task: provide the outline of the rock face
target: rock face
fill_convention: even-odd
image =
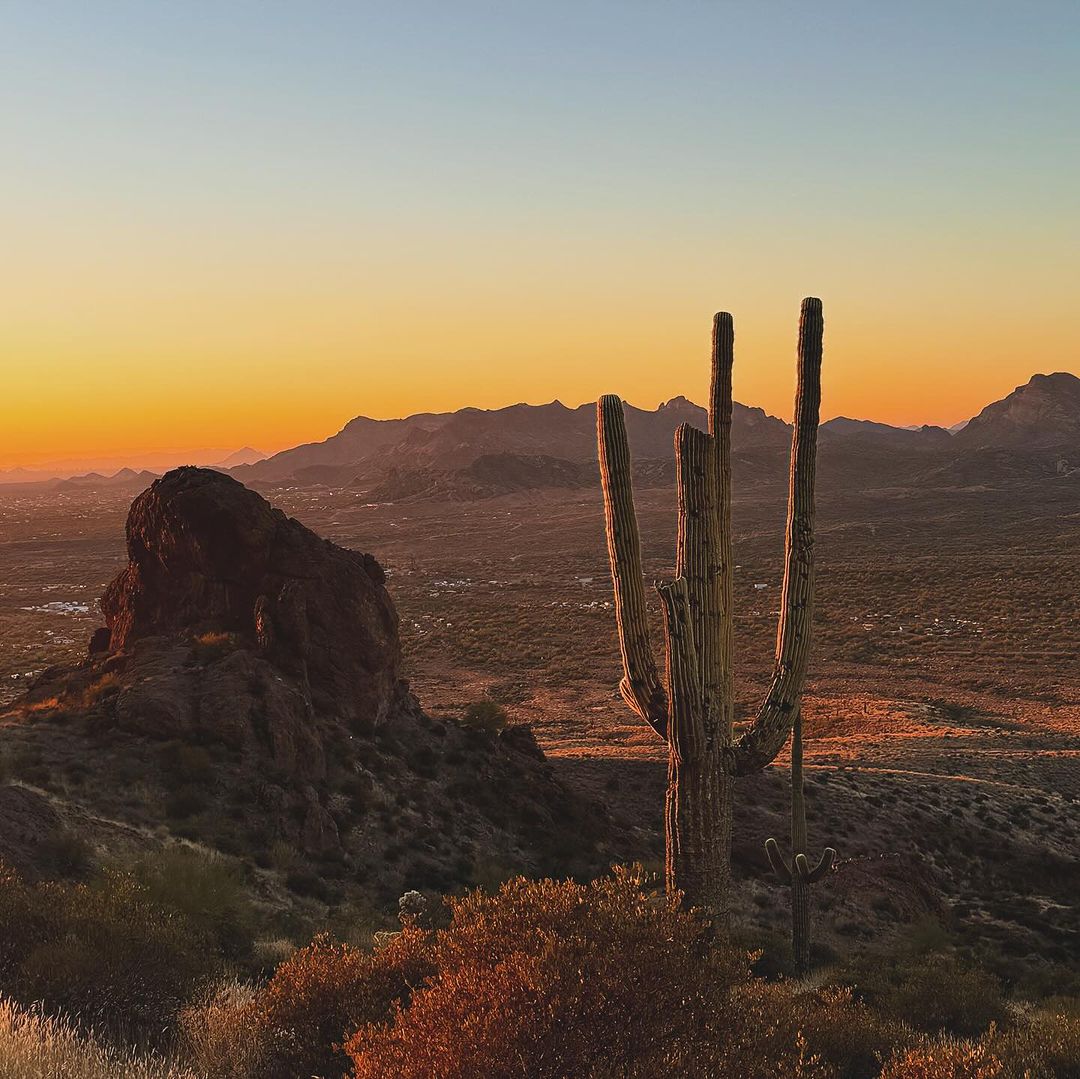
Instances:
[[[1069,452],[1074,462],[1080,453],[1080,378],[1066,372],[1038,374],[1004,398],[987,406],[955,435],[958,445],[972,449],[1001,448],[1054,448]]]
[[[109,632],[108,649],[126,651],[142,639],[184,631],[237,633],[255,639],[262,653],[287,672],[305,679],[315,706],[337,712],[344,720],[378,725],[401,694],[401,661],[397,614],[385,587],[385,575],[373,556],[345,550],[321,538],[230,477],[208,469],[185,467],[169,472],[133,501],[126,527],[129,564],[108,586],[101,602]]]

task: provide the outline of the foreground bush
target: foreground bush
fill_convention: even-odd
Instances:
[[[380,1020],[432,971],[425,934],[415,929],[396,935],[379,950],[370,953],[321,936],[280,965],[267,985],[256,990],[233,985],[219,991],[203,1004],[189,1009],[181,1017],[182,1041],[194,1065],[205,1075],[229,1079],[295,1079],[299,1076],[341,1077],[348,1070],[348,1060],[340,1048],[347,1036],[361,1024]]]
[[[158,1035],[197,989],[221,974],[221,960],[211,941],[179,912],[153,900],[146,886],[130,874],[111,872],[90,883],[29,883],[0,866],[0,989],[25,1005],[40,1001],[51,1011],[59,1009],[97,1030],[114,1032],[137,1039]]]
[[[194,1079],[192,1073],[172,1067],[160,1060],[106,1048],[66,1024],[43,1016],[39,1011],[23,1010],[8,1000],[0,998],[0,1079]]]
[[[478,892],[449,901],[450,926],[429,932],[410,926],[370,952],[320,937],[287,960],[263,988],[231,985],[183,1015],[183,1042],[198,1073],[222,1079],[287,1079],[315,1075],[333,1079],[589,1079],[653,1079],[661,1075],[695,1079],[867,1079],[884,1074],[889,1079],[1080,1079],[1080,1022],[1065,1003],[1058,1014],[1039,1013],[964,1041],[930,1037],[897,1018],[901,1002],[928,998],[928,981],[920,974],[908,988],[890,972],[882,1010],[843,986],[814,990],[752,977],[747,954],[715,945],[702,921],[646,886],[641,876],[623,870],[586,886],[570,882],[511,880],[493,896]],[[972,1017],[1000,1009],[1000,996],[964,969],[926,1023],[977,1021]]]
[[[881,1073],[882,1079],[1080,1079],[1080,1015],[1041,1011],[1021,1019],[1011,1028],[1000,1029],[995,1026],[976,1040],[956,1040],[947,1037],[918,1045],[894,1055]]]
[[[478,892],[451,902],[451,926],[428,936],[433,975],[387,1020],[362,1026],[347,1044],[357,1078],[444,1079],[531,1077],[699,1076],[790,1077],[832,1075],[799,1037],[796,1023],[779,1024],[776,1003],[790,1017],[792,997],[738,997],[750,985],[747,956],[714,948],[705,925],[667,898],[644,891],[639,877],[620,870],[613,876],[586,886],[568,882],[513,880],[492,897]]]

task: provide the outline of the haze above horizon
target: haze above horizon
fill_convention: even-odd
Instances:
[[[268,451],[327,437],[358,413],[378,417],[559,399],[572,404],[612,391],[648,407],[678,395],[704,399],[711,312],[730,309],[736,320],[736,398],[790,419],[796,320],[802,295],[821,295],[826,313],[825,416],[847,415],[903,425],[962,421],[1041,371],[1080,371],[1080,332],[1073,311],[1080,278],[1080,142],[1074,135],[1080,96],[1080,7],[1066,3],[807,7],[791,4],[378,4],[18,3],[3,7],[5,114],[0,120],[9,165],[0,176],[5,253],[0,284],[0,340],[8,379],[0,406],[0,469],[64,458],[147,456],[181,447],[254,445]]]

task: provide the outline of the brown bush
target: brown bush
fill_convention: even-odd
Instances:
[[[881,1074],[881,1079],[1011,1079],[1010,1073],[1006,1072],[1003,1064],[985,1044],[950,1040],[942,1041],[917,1047],[897,1055],[887,1064]]]
[[[894,1056],[881,1073],[882,1079],[1077,1079],[1080,1075],[1080,1020],[1077,1016],[1041,1011],[1031,1016],[1024,1017],[1007,1029],[992,1028],[976,1041],[960,1041],[947,1038],[922,1044]]]
[[[451,926],[433,935],[430,945],[435,972],[388,1021],[365,1024],[348,1043],[357,1079],[465,1079],[469,1077],[623,1077],[740,1075],[747,1077],[826,1076],[832,1071],[813,1059],[797,1033],[778,1037],[774,1002],[766,998],[735,1000],[731,990],[749,983],[747,956],[712,948],[706,926],[665,897],[643,891],[641,878],[623,870],[587,886],[567,882],[514,880],[504,884],[496,897],[477,893],[451,901]]]
[[[1048,1079],[1080,1075],[1080,1019],[1043,1013],[1003,1030],[992,1026],[978,1041],[927,1040],[887,1011],[879,1011],[843,987],[810,991],[749,976],[750,956],[714,944],[704,923],[649,889],[638,872],[622,871],[589,885],[550,881],[509,880],[493,896],[478,892],[449,901],[452,919],[448,928],[425,933],[411,926],[371,953],[320,937],[284,962],[264,989],[231,987],[184,1015],[185,1043],[198,1070],[221,1079],[294,1079],[298,1075],[343,1076],[352,1058],[352,1079],[522,1079],[652,1079],[660,1074],[700,1079],[733,1076],[755,1079],[866,1079],[883,1073],[891,1079],[1021,1079]],[[892,993],[904,989],[894,964],[881,984]],[[921,1000],[928,991],[921,977],[907,999]],[[945,996],[981,1000],[980,993],[947,991]],[[956,985],[970,985],[967,969]]]
[[[342,1076],[349,1065],[340,1045],[358,1025],[382,1020],[429,972],[424,932],[410,928],[373,952],[365,952],[322,935],[281,964],[265,987],[245,992],[230,986],[201,1005],[187,1009],[181,1017],[182,1039],[194,1063],[203,1073],[224,1079],[294,1079],[299,1075]]]

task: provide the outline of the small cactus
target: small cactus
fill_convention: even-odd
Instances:
[[[765,847],[772,869],[780,881],[791,888],[792,925],[792,945],[796,977],[805,977],[810,968],[810,930],[809,887],[824,877],[832,867],[836,856],[835,848],[827,847],[816,865],[811,866],[806,854],[807,837],[803,773],[802,717],[800,712],[793,725],[791,757],[791,838],[792,860],[790,864],[784,857],[775,838],[768,838]]]

